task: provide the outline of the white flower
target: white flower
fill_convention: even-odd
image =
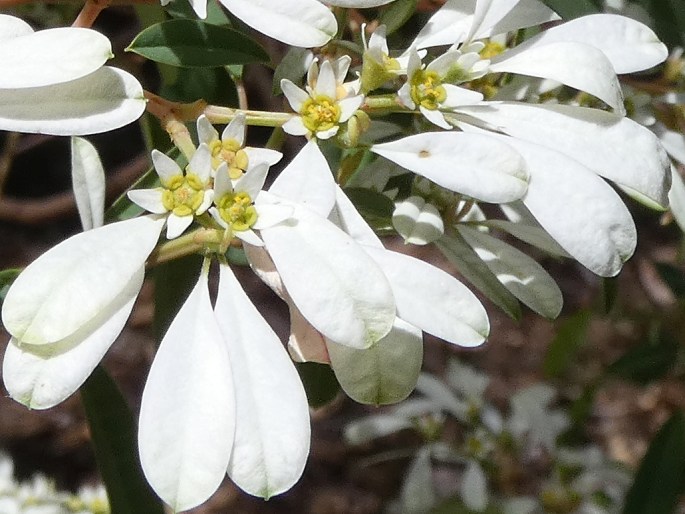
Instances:
[[[247,297],[228,266],[222,264],[216,306],[212,309],[207,282],[208,265],[204,267],[198,282],[172,323],[164,337],[154,361],[143,393],[139,429],[139,446],[143,470],[154,491],[176,511],[187,510],[205,501],[216,490],[226,474],[241,488],[250,494],[267,498],[286,491],[298,480],[303,470],[309,450],[310,438],[308,404],[299,376],[276,335]]]
[[[212,167],[215,171],[222,162],[227,162],[230,178],[236,180],[258,163],[265,162],[270,166],[275,164],[283,157],[280,152],[264,148],[245,147],[245,134],[246,126],[245,115],[241,113],[236,116],[225,128],[220,137],[205,115],[199,117],[196,124],[200,144],[206,144],[209,148],[212,158]]]
[[[317,62],[312,63],[308,72],[306,91],[299,88],[291,81],[285,78],[281,82],[281,87],[288,101],[293,109],[298,115],[293,117],[282,126],[287,133],[294,135],[303,135],[320,139],[328,139],[337,133],[341,124],[347,121],[361,105],[364,98],[344,83],[351,60],[348,56],[344,56],[333,62],[327,60],[322,63],[320,71]]]
[[[139,118],[145,108],[142,87],[136,79],[126,72],[102,65],[112,56],[110,42],[106,37],[93,30],[82,28],[57,28],[34,32],[28,24],[12,16],[0,14],[0,129],[24,132],[63,135],[76,135],[97,133],[116,129]]]
[[[155,169],[161,179],[161,187],[150,189],[132,190],[127,193],[129,199],[141,207],[154,214],[167,214],[167,239],[173,239],[182,234],[192,223],[195,217],[204,213],[211,205],[213,193],[210,187],[211,177],[211,155],[207,145],[203,144],[198,147],[184,173],[175,161],[157,150],[152,150],[152,158]]]
[[[405,106],[411,109],[418,108],[429,121],[447,130],[453,128],[442,115],[441,110],[452,110],[461,105],[467,105],[479,103],[483,98],[483,94],[460,87],[449,82],[473,75],[481,75],[480,71],[472,70],[480,61],[472,62],[469,53],[467,58],[458,50],[449,51],[433,61],[424,68],[418,53],[415,49],[410,49],[407,71],[408,80],[398,92],[400,102]]]
[[[215,179],[213,196],[215,205],[208,210],[216,222],[227,231],[229,238],[236,237],[247,243],[261,247],[263,243],[254,231],[270,227],[287,219],[292,213],[292,209],[286,206],[274,205],[263,202],[259,205],[254,205],[258,199],[268,171],[268,166],[265,162],[258,164],[235,181],[231,180],[227,164],[223,163],[217,170]]]

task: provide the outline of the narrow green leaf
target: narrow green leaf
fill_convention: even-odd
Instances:
[[[98,366],[81,388],[81,396],[89,424],[97,462],[106,488],[110,504],[111,514],[163,514],[164,510],[161,503],[150,489],[144,477],[137,457],[136,430],[134,420],[126,402],[116,385],[102,367]]]
[[[179,19],[160,23],[147,28],[138,35],[127,49],[151,60],[180,67],[219,67],[229,65],[269,61],[269,56],[261,46],[250,38],[235,30],[195,20]]]
[[[0,271],[0,308],[4,300],[10,287],[22,270],[18,268],[13,268]]]
[[[632,485],[627,494],[623,514],[670,514],[674,512],[683,489],[685,477],[685,418],[682,411],[677,411],[672,416],[662,427],[652,441],[641,463]]]
[[[679,298],[685,298],[685,274],[681,269],[666,263],[655,263],[656,268],[662,280],[664,280],[675,295]]]
[[[295,363],[295,365],[305,389],[309,405],[315,408],[320,407],[329,403],[337,396],[340,391],[340,387],[330,366],[313,362]]]
[[[618,296],[618,281],[616,277],[602,277],[602,287],[601,296],[602,304],[601,309],[604,314],[608,314],[614,306]]]
[[[166,6],[166,11],[173,19],[197,19],[198,17],[188,0],[174,0]],[[230,26],[231,23],[229,18],[221,7],[218,2],[212,1],[207,1],[207,17],[201,21],[214,25]]]
[[[237,105],[238,99],[235,85],[229,73],[225,67],[219,68],[180,68],[175,82],[167,85],[162,89],[160,94],[169,100],[181,102],[192,102],[202,98],[209,103],[221,105]]]
[[[590,14],[601,12],[601,8],[598,2],[594,0],[543,0],[545,4],[555,11],[565,20],[571,19]]]
[[[154,332],[157,341],[161,341],[169,326],[197,282],[203,257],[199,255],[191,255],[167,262],[157,266],[153,270],[153,276],[155,284],[155,294]]]
[[[625,379],[644,384],[661,377],[669,371],[675,363],[678,352],[678,343],[661,334],[657,341],[644,343],[630,350],[607,368],[607,372]]]
[[[392,214],[394,210],[394,204],[392,200],[381,193],[365,188],[346,188],[344,191],[350,200],[364,217],[386,222],[391,223]]]
[[[514,295],[507,290],[456,230],[449,229],[447,233],[435,243],[442,253],[457,269],[461,274],[488,298],[512,318],[518,320],[521,316],[520,304]]]
[[[669,47],[680,46],[685,45],[685,11],[683,8],[682,0],[636,0],[636,2],[643,7],[654,21],[654,29],[659,38]]]
[[[394,32],[404,25],[411,17],[415,13],[418,0],[396,0],[385,7],[382,11],[380,17],[380,23],[386,25],[388,35]]]
[[[550,344],[545,357],[543,368],[545,375],[549,378],[557,377],[562,375],[577,352],[586,339],[587,331],[591,317],[591,313],[586,310],[582,310],[563,321],[558,327],[556,335]]]

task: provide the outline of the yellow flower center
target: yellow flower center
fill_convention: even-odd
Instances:
[[[338,104],[331,98],[325,95],[319,95],[314,98],[309,98],[304,102],[300,112],[303,123],[307,129],[315,133],[319,131],[324,131],[330,129],[338,124],[341,114],[341,110]]]
[[[236,180],[244,174],[248,167],[249,161],[247,153],[243,150],[240,144],[237,140],[232,138],[223,140],[216,140],[209,144],[212,157],[212,166],[215,170],[221,163],[226,162],[228,165],[230,178]]]
[[[228,193],[221,197],[216,203],[218,211],[221,217],[229,226],[234,231],[245,231],[251,228],[257,221],[258,215],[251,198],[249,194],[245,192],[239,192],[237,193]]]
[[[492,41],[488,41],[483,49],[478,53],[482,59],[491,59],[498,55],[502,53],[506,48],[505,46],[497,42]]]
[[[163,184],[164,190],[162,196],[162,202],[164,207],[178,216],[187,216],[196,212],[202,204],[204,198],[205,188],[201,180],[196,174],[189,173],[186,175],[176,175]]]
[[[439,104],[446,100],[447,96],[445,88],[443,87],[440,79],[436,72],[425,70],[419,70],[413,74],[410,84],[410,94],[413,101],[417,104],[431,110],[435,110],[439,108]]]

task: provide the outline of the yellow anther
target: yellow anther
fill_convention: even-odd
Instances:
[[[500,54],[506,50],[505,46],[497,42],[490,41],[485,44],[485,47],[478,53],[482,59],[491,59],[496,56]]]
[[[335,100],[325,95],[318,95],[317,97],[308,99],[304,102],[300,113],[303,123],[308,130],[315,132],[328,130],[337,125],[339,121],[341,113],[341,109]]]
[[[202,204],[204,197],[204,185],[199,177],[192,173],[190,173],[185,176],[177,175],[168,180],[162,194],[162,203],[166,210],[170,211],[179,216],[187,216],[196,212]]]
[[[226,222],[233,231],[244,231],[249,229],[256,223],[258,216],[250,195],[244,191],[237,193],[228,193],[221,197],[217,203],[217,207],[221,218]]]
[[[413,101],[417,104],[431,110],[435,110],[439,108],[439,104],[446,100],[447,94],[437,73],[433,71],[419,70],[413,74],[410,84],[410,94]]]
[[[226,162],[230,168],[237,168],[237,171],[231,173],[231,179],[239,178],[247,170],[249,162],[247,153],[242,149],[240,143],[235,139],[229,138],[221,141],[218,140],[211,142],[210,147],[212,158],[212,166],[216,169],[221,163]]]

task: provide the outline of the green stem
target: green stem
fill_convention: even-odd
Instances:
[[[203,253],[207,245],[217,245],[221,244],[223,237],[223,231],[209,228],[200,228],[194,231],[167,242],[161,245],[153,252],[148,260],[147,267],[153,267],[159,264],[193,254],[198,253]]]

